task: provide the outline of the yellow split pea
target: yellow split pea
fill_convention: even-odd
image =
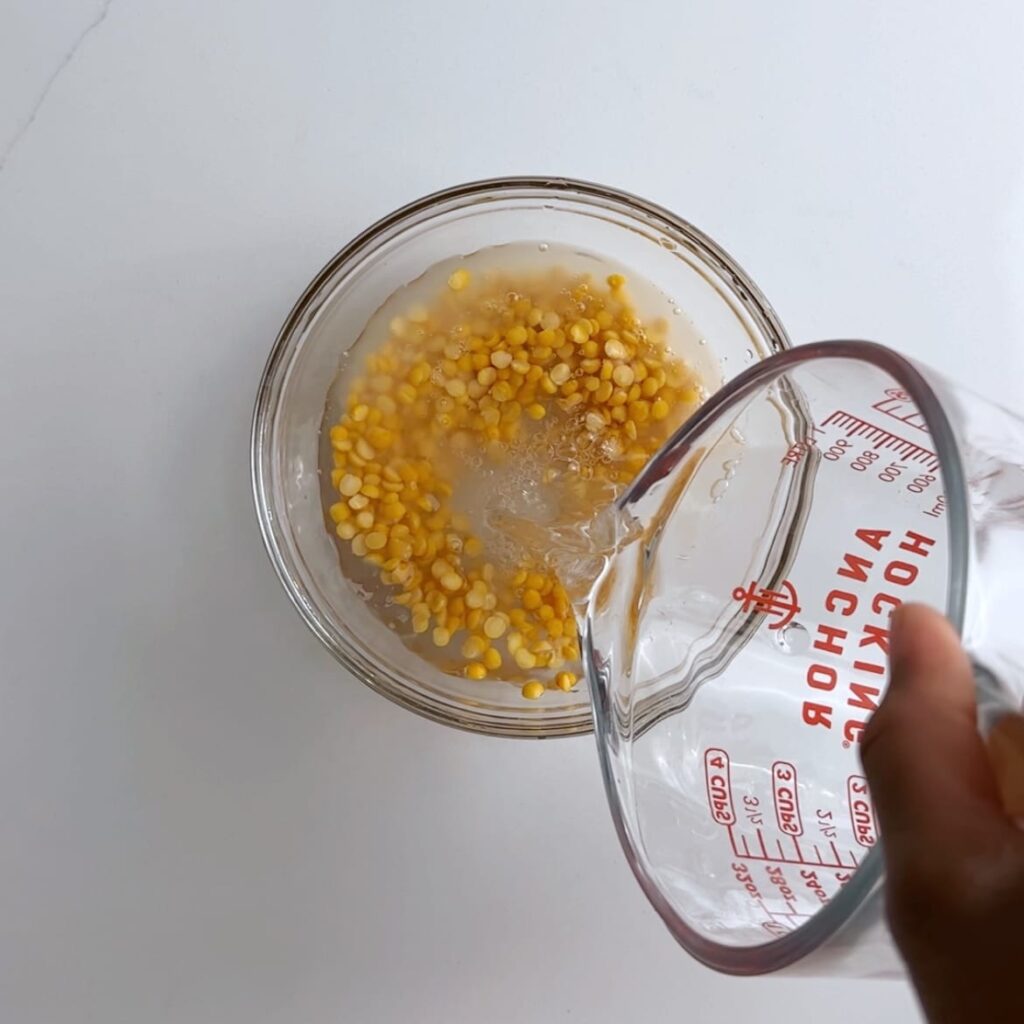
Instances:
[[[333,466],[330,480],[339,497],[328,510],[339,539],[380,578],[400,616],[394,623],[411,636],[423,635],[438,664],[471,680],[518,677],[524,699],[536,700],[549,690],[571,691],[578,681],[579,644],[574,616],[565,587],[541,556],[524,555],[513,565],[494,556],[457,505],[460,480],[444,475],[446,452],[474,453],[488,464],[529,452],[571,451],[571,457],[547,467],[535,485],[558,489],[559,504],[584,520],[632,479],[677,424],[698,404],[698,387],[692,372],[667,349],[667,323],[642,321],[632,305],[623,275],[613,274],[602,282],[568,272],[492,275],[480,281],[465,267],[453,270],[432,307],[415,306],[389,323],[389,338],[366,358],[363,374],[350,383],[343,415],[330,430]]]

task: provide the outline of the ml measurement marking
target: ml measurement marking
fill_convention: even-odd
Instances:
[[[939,459],[935,453],[917,444],[890,432],[857,416],[842,410],[835,410],[822,423],[822,427],[833,426],[839,428],[847,438],[863,438],[876,449],[887,449],[907,461],[917,463],[930,472],[936,472],[939,467]]]

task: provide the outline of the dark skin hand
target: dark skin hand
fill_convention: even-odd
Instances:
[[[899,608],[892,620],[892,680],[885,698],[864,734],[861,753],[880,825],[887,871],[887,907],[892,931],[930,1024],[1022,1024],[1024,1020],[1024,832],[1007,812],[1006,772],[997,780],[992,757],[978,731],[971,667],[954,630],[941,615],[922,606]],[[1011,715],[998,726],[1004,750],[1020,756],[1024,719]]]

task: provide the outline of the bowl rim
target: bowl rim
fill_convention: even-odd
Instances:
[[[477,734],[523,738],[550,738],[592,733],[593,712],[565,716],[563,720],[525,715],[515,717],[479,708],[472,711],[444,703],[400,684],[386,685],[345,640],[324,627],[304,586],[289,571],[290,561],[277,534],[281,528],[271,500],[273,485],[270,445],[276,397],[291,364],[299,336],[298,328],[326,283],[343,267],[375,242],[434,208],[468,204],[476,200],[521,196],[569,197],[601,204],[611,204],[687,241],[689,249],[715,268],[775,351],[791,348],[790,338],[771,304],[743,268],[708,235],[668,209],[621,189],[564,176],[511,176],[470,181],[427,194],[390,212],[363,230],[331,257],[305,288],[281,325],[262,372],[253,409],[250,437],[250,477],[256,516],[266,553],[288,597],[309,629],[346,670],[383,697],[432,721]]]

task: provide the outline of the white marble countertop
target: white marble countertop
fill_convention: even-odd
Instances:
[[[904,983],[721,978],[692,963],[674,944],[633,883],[608,820],[590,738],[532,745],[465,736],[422,721],[347,679],[296,618],[264,557],[249,499],[247,436],[255,385],[277,328],[306,281],[354,233],[398,204],[451,182],[510,173],[562,173],[618,185],[671,207],[712,234],[754,275],[797,340],[846,335],[880,339],[1007,403],[1019,403],[1024,362],[1024,25],[1020,3],[930,4],[481,2],[65,0],[0,4],[0,428],[0,810],[0,1018],[17,1024],[431,1022],[915,1021],[917,1010]]]

